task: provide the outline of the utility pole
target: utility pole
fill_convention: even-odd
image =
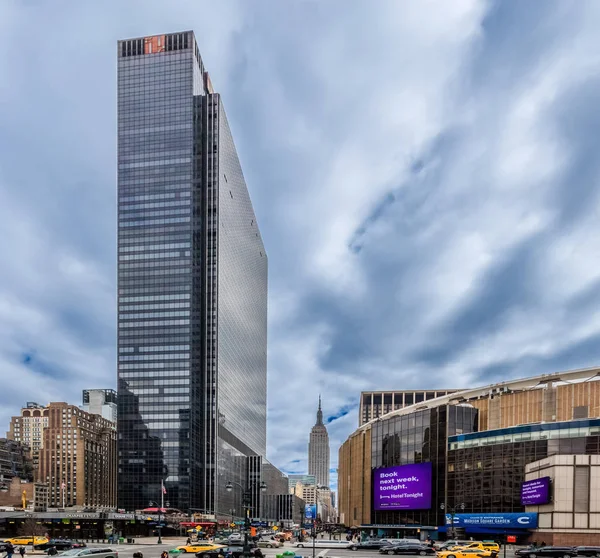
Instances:
[[[158,535],[158,539],[157,544],[162,544],[162,519],[161,515],[164,508],[164,495],[166,491],[164,485],[163,479],[161,479],[161,506],[159,510],[159,514]]]
[[[253,487],[258,486],[261,492],[266,491],[267,487],[264,482],[257,483],[255,482],[249,484],[245,487],[236,482],[229,481],[226,486],[226,490],[229,492],[233,492],[233,484],[237,485],[242,491],[242,501],[244,513],[244,539],[243,554],[244,558],[249,558],[250,554],[249,541],[248,537],[251,525],[250,520],[250,511],[252,492]]]

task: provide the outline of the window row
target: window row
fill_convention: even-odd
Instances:
[[[184,268],[189,268],[190,259],[181,259],[161,260],[156,261],[152,260],[141,261],[139,262],[125,263],[119,262],[119,272],[123,272],[125,270],[138,270],[138,271],[151,273],[153,272],[152,268],[156,268],[180,266],[187,266]],[[188,258],[189,254],[187,254]]]
[[[124,195],[119,197],[119,202],[142,201],[160,200],[163,199],[175,199],[177,193],[173,192],[158,192],[160,193],[143,194],[131,196]],[[160,184],[156,184],[165,181],[162,177],[155,179],[151,179],[136,181],[121,181],[121,186],[125,186],[130,183],[133,185],[144,185],[155,184],[160,187]],[[180,191],[179,196],[181,197],[191,197],[191,193],[188,189]],[[177,187],[181,187],[187,184],[188,178],[182,180],[176,184]]]
[[[179,131],[188,129],[192,129],[193,125],[192,123],[182,123],[175,125],[158,126],[148,127],[138,127],[127,129],[119,129],[119,135],[146,134],[165,131]]]
[[[181,320],[163,320],[149,321],[123,322],[119,323],[119,328],[126,328],[149,327],[156,327],[170,325],[188,325],[190,320]]]
[[[182,293],[180,294],[157,295],[139,296],[125,296],[120,298],[118,302],[151,302],[171,300],[189,300],[192,295],[189,293]]]
[[[156,370],[157,372],[165,368],[170,368],[178,370],[186,370],[189,365],[189,359],[181,359],[181,362],[175,362],[167,363],[163,362],[149,363],[145,363],[139,362],[128,364],[118,363],[118,370]]]
[[[176,241],[184,241],[191,246],[191,233],[186,225],[185,226],[169,227],[152,229],[151,232],[160,234],[149,235],[145,233],[141,235],[135,231],[122,230],[118,233],[122,236],[119,240],[119,250],[140,251],[155,249],[151,243],[164,243],[165,247],[171,244],[180,244]],[[177,234],[166,229],[174,229]],[[136,236],[131,236],[132,232]]]
[[[126,320],[142,318],[151,318],[174,317],[189,317],[191,311],[187,310],[181,310],[177,311],[168,311],[146,312],[132,313],[128,312],[124,312],[119,314],[119,320]]]
[[[156,155],[156,153],[160,153],[163,157],[172,156],[190,156],[190,148],[184,148],[186,149],[172,150],[158,150],[147,152],[139,152],[132,154],[119,154],[119,161],[133,161],[142,159],[142,160]]]
[[[189,157],[182,157],[180,158],[166,159],[150,161],[146,161],[134,163],[120,163],[118,166],[119,169],[136,168],[160,166],[174,165],[179,164],[190,163],[192,159]]]
[[[169,351],[186,351],[190,349],[190,345],[159,345],[157,346],[143,346],[137,347],[139,352],[146,352]],[[118,352],[122,353],[135,352],[135,347],[120,347]]]
[[[164,259],[182,257],[189,257],[192,253],[189,251],[179,251],[175,252],[155,252],[143,254],[135,254],[119,255],[119,261],[144,260]],[[155,266],[172,265],[172,262],[164,263],[157,262]],[[141,266],[152,266],[152,262],[142,262]],[[122,265],[121,268],[128,268],[131,266]],[[137,267],[135,264],[133,267]]]
[[[120,227],[136,227],[138,226],[145,227],[149,225],[155,225],[175,223],[190,223],[190,217],[176,217],[178,218],[173,218],[157,219],[136,221],[122,222],[118,223]]]
[[[121,213],[119,215],[119,225],[123,226],[128,223],[127,219],[137,218],[138,219],[146,219],[150,217],[169,217],[177,215],[190,215],[190,207],[184,208],[169,208],[157,211],[145,211],[143,210],[125,214]]]
[[[124,284],[120,285],[119,294],[119,303],[130,302],[136,300],[174,300],[189,299],[190,295],[187,291],[191,290],[190,285],[187,281],[182,283],[183,277],[167,281],[162,280],[153,285],[153,281],[149,281],[144,285],[137,286],[133,288],[129,288]],[[169,291],[174,294],[157,295],[155,291]]]
[[[157,250],[165,250],[181,248],[182,249],[189,249],[191,246],[191,242],[180,242],[178,243],[150,244],[140,244],[124,246],[119,246],[119,253],[137,252],[141,252]]]
[[[186,191],[190,188],[189,184],[181,184],[182,177],[186,175],[185,171],[189,171],[189,165],[181,165],[177,166],[165,167],[150,169],[121,169],[118,173],[118,190],[120,194],[126,194],[130,195],[152,191],[159,192],[171,190],[176,192]],[[146,181],[152,178],[159,178],[152,187],[146,184]],[[121,183],[125,181],[132,181],[127,185]],[[192,179],[186,179],[187,182]]]
[[[190,302],[167,303],[150,304],[140,305],[131,305],[119,306],[119,311],[123,312],[127,311],[146,310],[158,310],[165,309],[163,310],[174,309],[185,309],[190,307]]]
[[[188,377],[190,374],[186,374],[184,370],[162,370],[156,373],[156,378],[154,379],[160,380],[164,377],[178,378],[178,380],[182,380]],[[139,379],[140,372],[123,372],[119,371],[119,378],[126,380],[132,380]],[[150,373],[146,372],[143,372],[143,376],[144,380],[149,380],[153,379]]]
[[[192,118],[187,115],[180,116],[180,115],[167,114],[165,111],[156,110],[146,116],[141,115],[119,114],[118,117],[118,126],[120,130],[124,130],[142,127],[151,127],[160,126],[169,123],[173,123],[173,125],[185,124]]]
[[[147,343],[182,343],[190,341],[190,335],[183,335],[184,333],[189,332],[189,328],[167,328],[164,330],[164,334],[159,337],[150,337],[158,333],[154,330],[141,330],[121,331],[119,337],[119,343],[124,344]],[[177,333],[181,334],[178,337]]]
[[[189,359],[189,353],[163,353],[159,354],[147,354],[139,355],[141,354],[131,355],[122,355],[118,357],[119,362],[134,361],[147,361],[168,360],[172,360]]]
[[[144,379],[136,380],[129,380],[129,387],[135,390],[137,386],[138,387],[155,386],[159,386],[172,385],[182,387],[189,389],[189,379],[188,377],[180,379],[171,379],[167,380],[161,379],[148,380]]]
[[[145,203],[123,204],[119,206],[119,212],[132,211],[137,211],[147,209],[151,209],[173,207],[180,207],[189,206],[191,202],[190,198],[185,199],[170,201],[162,201],[150,203]]]

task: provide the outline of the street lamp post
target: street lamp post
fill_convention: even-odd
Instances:
[[[451,536],[455,536],[455,532],[454,521],[455,515],[459,512],[456,510],[463,511],[465,508],[465,504],[461,503],[453,507],[447,506],[443,503],[440,506],[440,508],[443,512],[447,507],[447,512],[450,516],[451,520]]]
[[[161,497],[160,508],[156,502],[152,501],[149,502],[149,507],[154,506],[158,508],[158,537],[157,544],[162,544],[162,514],[164,506],[164,493],[165,491],[163,482],[161,480]]]
[[[242,504],[244,511],[244,536],[243,557],[248,558],[250,554],[248,535],[250,530],[250,511],[252,488],[258,484],[259,489],[263,492],[266,491],[267,487],[265,483],[261,481],[260,483],[251,483],[245,487],[236,482],[229,481],[226,486],[227,492],[232,492],[234,484],[242,490]]]

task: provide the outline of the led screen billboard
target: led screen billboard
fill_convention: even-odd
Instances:
[[[551,481],[550,477],[543,477],[541,478],[523,482],[521,488],[521,504],[524,506],[543,505],[550,502],[550,485]]]
[[[431,509],[432,463],[420,463],[384,468],[375,469],[373,482],[374,492],[374,510],[406,510]]]
[[[308,520],[314,520],[316,519],[317,511],[317,506],[308,504],[306,505],[305,506],[305,519]]]

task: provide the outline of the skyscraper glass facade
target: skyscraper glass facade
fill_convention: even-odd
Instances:
[[[165,499],[173,507],[210,513],[227,512],[237,499],[225,493],[224,483],[245,477],[245,456],[264,455],[266,443],[266,325],[267,259],[219,94],[214,94],[192,31],[120,41],[118,45],[118,251],[119,508],[140,509],[161,498],[161,480],[167,491]]]

